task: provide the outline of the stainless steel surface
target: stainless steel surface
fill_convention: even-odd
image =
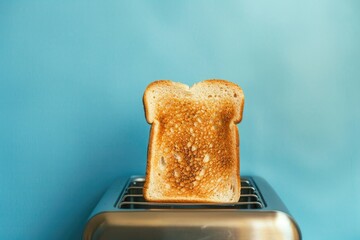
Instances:
[[[301,233],[296,223],[282,202],[266,181],[258,177],[242,177],[242,197],[237,204],[212,204],[152,203],[147,202],[143,199],[142,192],[143,177],[133,177],[129,179],[120,179],[108,190],[92,213],[85,228],[83,238],[84,240],[97,239],[105,240],[124,239],[205,239],[209,240],[222,239],[239,239],[246,240],[259,239],[294,240],[301,239]]]

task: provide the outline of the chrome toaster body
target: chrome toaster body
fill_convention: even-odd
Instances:
[[[202,203],[158,203],[145,201],[142,193],[144,181],[144,177],[134,176],[127,179],[119,179],[110,187],[92,213],[89,218],[84,231],[83,240],[102,240],[137,239],[141,240],[152,239],[156,240],[167,239],[187,240],[196,239],[210,240],[229,239],[249,240],[258,239],[294,240],[301,239],[300,229],[278,196],[266,181],[259,177],[242,177],[241,197],[237,203],[226,204]]]

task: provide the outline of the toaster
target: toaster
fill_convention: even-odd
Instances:
[[[197,239],[202,240],[220,240],[224,239],[235,240],[252,240],[256,239],[293,240],[301,239],[301,233],[298,225],[274,190],[263,178],[256,176],[241,176],[241,196],[238,202],[234,203],[181,203],[147,202],[143,196],[143,189],[145,178],[141,176],[132,176],[127,178],[121,178],[114,182],[101,199],[89,217],[83,232],[83,240],[118,240],[123,239],[160,240],[164,239],[185,240]]]

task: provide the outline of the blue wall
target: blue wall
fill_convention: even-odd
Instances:
[[[209,78],[222,78],[236,82],[243,88],[246,98],[243,122],[239,126],[241,134],[241,173],[259,175],[268,180],[284,201],[300,225],[305,239],[360,239],[360,171],[360,149],[359,145],[360,99],[360,5],[358,1],[330,1],[326,0],[282,1],[158,1],[14,1],[0,1],[0,239],[79,239],[86,219],[106,188],[119,176],[145,173],[149,126],[144,119],[142,100],[143,91],[150,82],[157,79],[170,79],[190,84]]]

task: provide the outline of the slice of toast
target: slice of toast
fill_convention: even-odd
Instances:
[[[208,80],[195,84],[190,89],[187,85],[166,80],[152,82],[146,89],[143,97],[146,119],[151,126],[148,154],[146,177],[144,188],[144,196],[147,201],[170,202],[237,202],[240,196],[239,153],[239,138],[237,124],[241,121],[244,103],[244,97],[242,89],[236,84],[223,80]]]

